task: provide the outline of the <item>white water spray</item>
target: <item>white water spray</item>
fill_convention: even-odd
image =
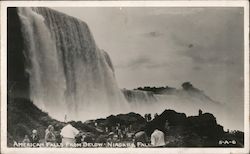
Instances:
[[[60,120],[67,114],[69,119],[78,120],[84,120],[103,117],[111,114],[124,113],[128,112],[129,106],[123,95],[117,85],[115,78],[111,61],[107,53],[98,49],[87,25],[83,22],[76,19],[46,8],[18,8],[22,25],[21,29],[24,37],[25,45],[25,53],[28,64],[27,69],[30,79],[31,100],[39,107],[48,112],[51,116]]]

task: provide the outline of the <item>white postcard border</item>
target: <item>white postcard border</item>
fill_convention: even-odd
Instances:
[[[4,153],[84,153],[130,153],[128,154],[137,153],[204,153],[249,153],[249,108],[249,2],[245,1],[4,1],[0,2],[1,8],[1,74],[1,92],[0,90],[1,97],[1,152]],[[244,7],[244,107],[245,105],[244,112],[245,116],[244,117],[244,148],[180,148],[135,148],[66,148],[21,148],[8,148],[7,145],[7,19],[7,7],[33,7],[31,6],[38,7]]]

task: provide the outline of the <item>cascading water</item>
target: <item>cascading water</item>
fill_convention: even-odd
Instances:
[[[141,105],[143,103],[145,105],[149,105],[153,103],[157,102],[157,98],[154,96],[153,92],[149,92],[137,90],[132,90],[122,89],[122,91],[125,97],[128,101],[129,102],[133,103],[133,105]]]
[[[47,8],[18,8],[18,12],[22,25],[21,29],[24,37],[25,45],[25,49],[24,53],[28,64],[26,67],[30,77],[30,97],[36,105],[46,111],[53,117],[62,120],[66,114],[69,119],[80,120],[85,120],[93,118],[102,117],[112,114],[128,112],[129,106],[123,95],[117,85],[114,74],[112,63],[107,53],[97,47],[92,36],[87,24],[74,18]]]

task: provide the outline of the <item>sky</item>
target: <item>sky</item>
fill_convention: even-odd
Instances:
[[[141,86],[170,86],[180,88],[182,83],[187,81],[191,82],[194,86],[202,90],[213,99],[220,102],[228,104],[240,113],[243,113],[244,97],[243,91],[244,85],[244,25],[244,12],[243,8],[206,8],[202,7],[192,8],[180,8],[160,7],[156,8],[150,7],[146,8],[140,7],[128,8],[124,7],[102,8],[52,8],[77,18],[87,23],[99,48],[103,49],[108,52],[114,65],[116,78],[120,88],[132,89]]]

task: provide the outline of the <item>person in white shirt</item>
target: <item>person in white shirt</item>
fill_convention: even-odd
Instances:
[[[134,139],[134,143],[135,147],[138,147],[138,143],[145,143],[143,144],[148,143],[148,139],[149,140],[147,136],[145,131],[142,130],[136,133],[135,134]]]
[[[155,129],[153,133],[151,135],[151,145],[154,147],[164,147],[165,145],[165,140],[164,136],[165,136],[163,132],[158,129]]]
[[[63,127],[60,134],[62,137],[62,143],[64,146],[69,144],[71,143],[75,143],[75,138],[78,133],[79,135],[79,130],[78,130],[70,124],[67,124],[67,125]]]

